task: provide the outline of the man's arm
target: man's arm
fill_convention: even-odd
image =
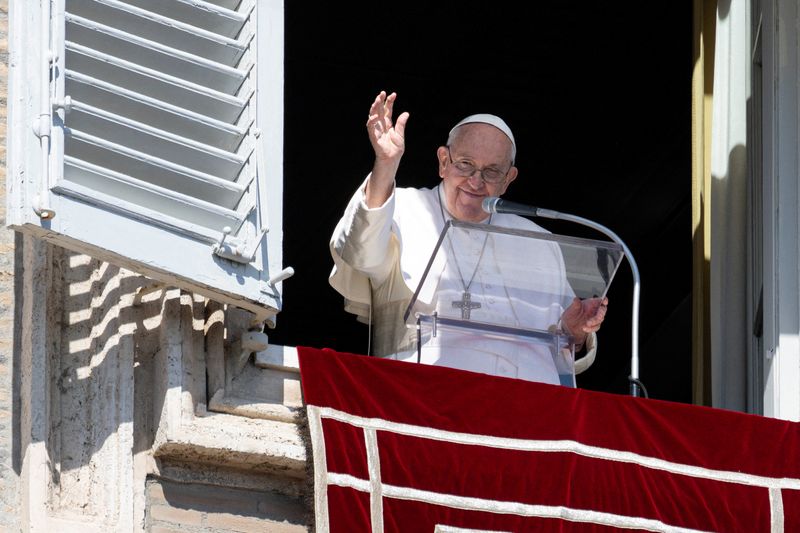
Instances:
[[[396,93],[388,95],[382,90],[371,104],[367,124],[368,135],[375,154],[373,170],[349,203],[332,236],[330,247],[335,265],[330,278],[331,284],[348,299],[364,302],[370,302],[368,278],[376,286],[386,279],[398,257],[397,251],[390,248],[393,242],[391,234],[394,209],[394,195],[395,177],[405,148],[404,134],[408,113],[402,113],[394,124],[392,117]]]

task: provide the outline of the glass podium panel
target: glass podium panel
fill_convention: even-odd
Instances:
[[[404,316],[407,326],[417,328],[418,361],[478,370],[487,373],[574,386],[574,340],[561,326],[560,317],[576,296],[582,299],[605,296],[624,255],[622,248],[615,243],[481,224],[449,221],[445,226]]]

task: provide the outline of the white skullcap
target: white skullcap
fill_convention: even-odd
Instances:
[[[516,155],[516,146],[513,134],[510,128],[503,119],[495,115],[489,114],[474,114],[463,119],[454,126],[450,131],[449,136],[452,136],[456,129],[463,125],[473,123],[483,123],[491,125],[503,132],[510,140],[512,144],[512,163],[515,159]]]

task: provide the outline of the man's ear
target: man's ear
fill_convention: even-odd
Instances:
[[[506,179],[503,185],[502,190],[499,195],[501,195],[505,193],[508,187],[516,178],[518,174],[518,170],[516,166],[512,166],[507,174]]]
[[[439,176],[444,179],[444,172],[449,162],[449,153],[447,147],[443,146],[440,146],[437,151],[437,155],[439,166]]]

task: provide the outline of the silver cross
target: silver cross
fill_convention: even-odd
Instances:
[[[473,302],[471,299],[471,294],[465,290],[461,300],[452,301],[452,308],[461,308],[461,319],[470,319],[471,309],[477,309],[481,307],[481,304],[477,302]]]

